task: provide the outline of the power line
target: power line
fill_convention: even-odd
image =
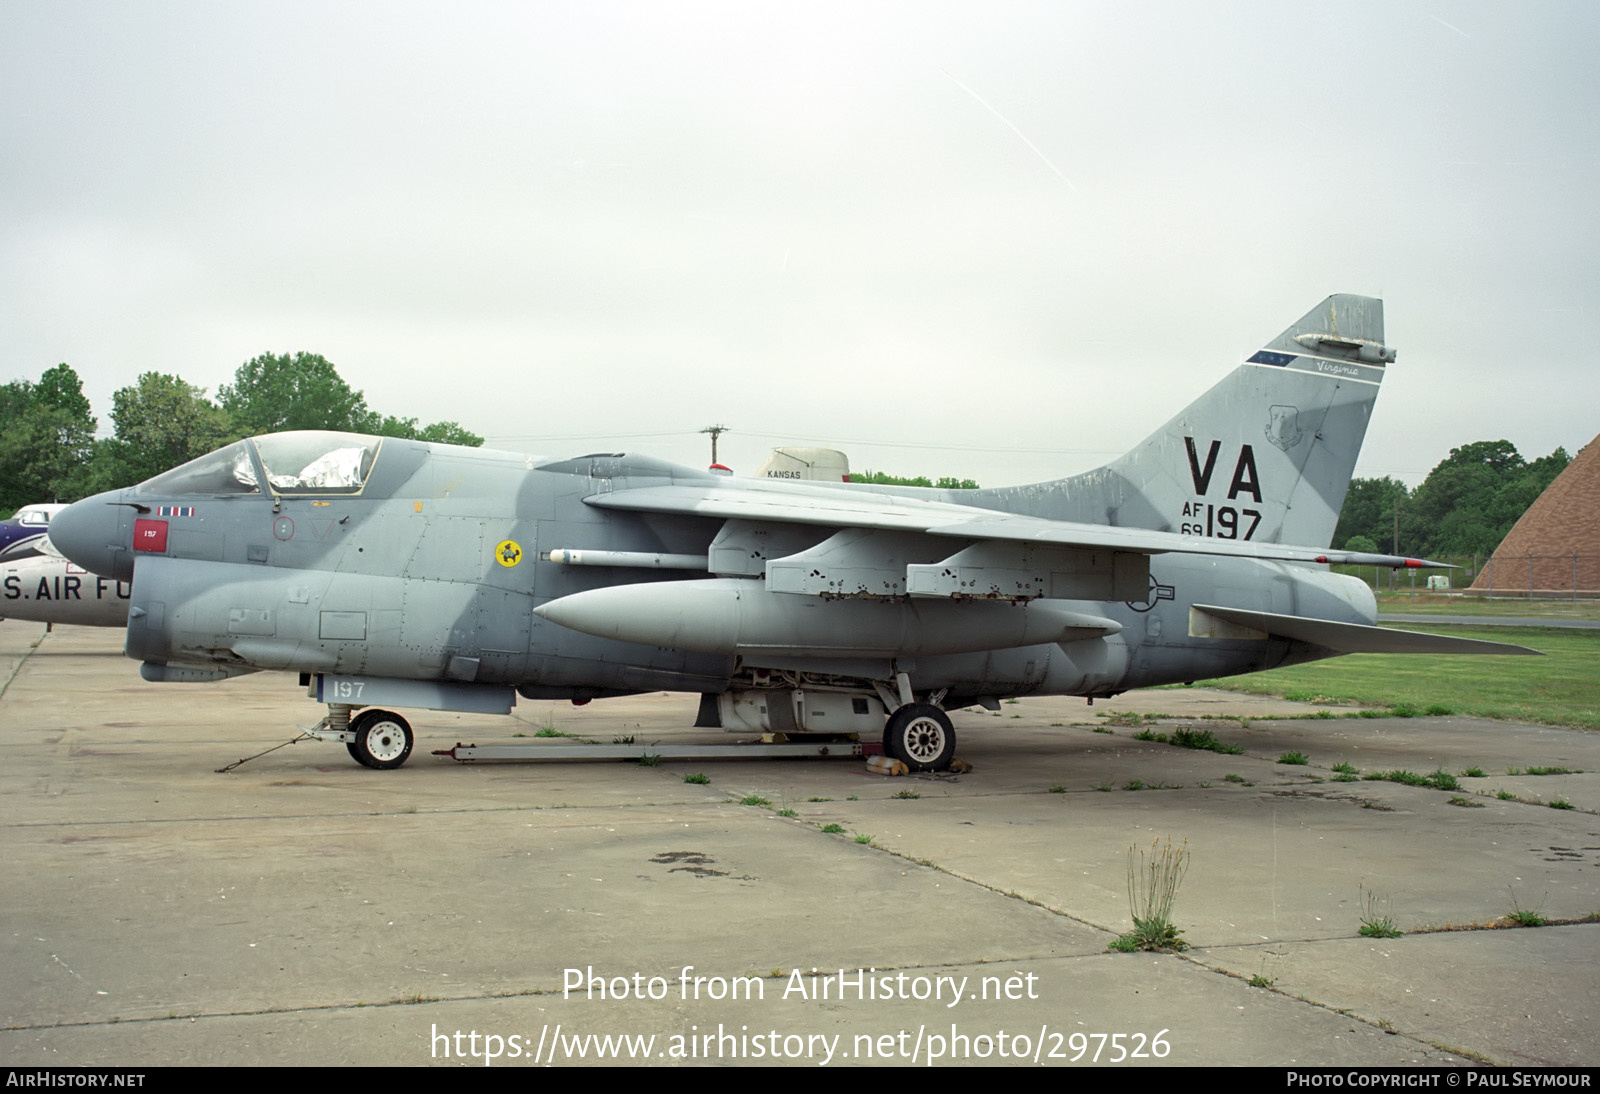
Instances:
[[[811,446],[829,446],[845,448],[892,448],[1030,454],[1097,455],[1120,455],[1123,449],[1093,449],[1042,447],[965,445],[958,444],[856,439],[803,435],[740,431],[742,436],[773,441],[799,442]],[[620,439],[683,438],[712,432],[712,427],[695,431],[682,431],[619,433],[595,432],[580,434],[492,435],[487,440],[498,443],[517,442],[599,441]],[[713,427],[720,432],[731,431],[723,426]]]

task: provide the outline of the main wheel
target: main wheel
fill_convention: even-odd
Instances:
[[[903,762],[913,771],[935,771],[947,769],[954,757],[957,736],[948,715],[939,707],[928,704],[909,704],[898,709],[889,717],[884,734],[885,752]]]
[[[398,768],[406,761],[412,751],[414,740],[413,732],[407,721],[397,714],[383,710],[367,709],[351,720],[351,730],[355,738],[347,744],[348,751],[356,761],[370,768],[382,770]]]

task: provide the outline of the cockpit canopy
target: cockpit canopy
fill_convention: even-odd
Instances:
[[[274,495],[359,495],[368,480],[382,442],[382,438],[331,431],[295,431],[244,439],[146,481],[138,489],[142,492],[166,495],[260,494],[263,478]]]
[[[47,526],[54,515],[66,507],[66,503],[42,503],[26,505],[16,511],[12,518],[21,526],[43,528]]]

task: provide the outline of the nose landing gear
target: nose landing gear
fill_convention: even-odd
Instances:
[[[350,723],[352,739],[346,743],[350,755],[358,762],[373,769],[384,770],[398,768],[407,761],[414,744],[414,734],[408,722],[397,713],[367,708],[359,714]]]

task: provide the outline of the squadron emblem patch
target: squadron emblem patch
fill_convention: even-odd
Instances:
[[[522,549],[519,544],[511,540],[500,541],[495,550],[495,558],[500,565],[508,568],[515,567],[522,557]]]

